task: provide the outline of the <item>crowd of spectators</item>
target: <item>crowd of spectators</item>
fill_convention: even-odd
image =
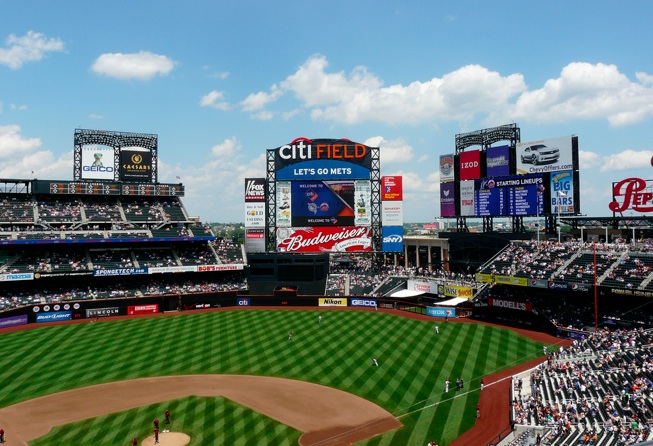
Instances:
[[[513,414],[515,423],[519,425],[539,426],[545,431],[544,444],[630,445],[651,439],[653,420],[653,358],[651,351],[653,340],[653,331],[636,329],[634,330],[600,331],[581,341],[576,340],[569,348],[546,352],[548,360],[524,376],[513,377]]]

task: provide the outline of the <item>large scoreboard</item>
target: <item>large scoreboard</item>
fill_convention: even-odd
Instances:
[[[474,216],[478,217],[489,216],[493,217],[506,216],[520,216],[543,215],[544,211],[542,195],[544,188],[542,175],[529,175],[486,179],[482,180],[475,180],[474,196],[475,200]]]
[[[457,153],[440,155],[440,216],[445,217],[475,217],[479,218],[506,217],[531,217],[558,214],[572,215],[580,213],[580,190],[578,137],[574,135],[532,141],[520,143],[520,130],[513,124],[455,136]],[[509,140],[512,144],[492,146],[495,142]],[[469,150],[474,145],[482,145],[482,150]]]
[[[275,195],[270,212],[273,220],[268,229],[274,228],[276,251],[283,252],[368,252],[374,250],[372,235],[375,222],[380,222],[380,210],[378,204],[380,197],[380,178],[373,178],[372,172],[378,172],[378,160],[373,153],[379,149],[345,139],[310,139],[302,137],[275,149],[268,150],[269,169],[268,176],[274,176],[274,187],[269,191]]]

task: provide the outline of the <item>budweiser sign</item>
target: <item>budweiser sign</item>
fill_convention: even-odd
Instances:
[[[645,213],[653,211],[653,188],[647,184],[647,181],[639,178],[628,178],[613,184],[613,194],[614,200],[609,205],[609,209],[616,214],[630,209],[637,212]]]
[[[277,229],[277,250],[281,252],[351,252],[372,251],[370,227],[353,226],[351,227],[326,227],[292,228],[281,228]]]

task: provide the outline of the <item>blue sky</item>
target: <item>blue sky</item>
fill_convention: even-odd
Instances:
[[[243,222],[243,178],[265,176],[265,152],[303,136],[310,138],[346,138],[381,148],[381,174],[404,176],[404,221],[431,222],[439,215],[439,154],[452,153],[456,134],[515,122],[520,127],[522,142],[578,134],[581,165],[581,212],[591,216],[608,216],[612,182],[631,177],[652,178],[653,70],[653,2],[579,1],[317,1],[59,1],[9,0],[2,3],[0,35],[0,178],[31,178],[72,180],[73,131],[77,128],[158,134],[160,182],[175,182],[178,175],[186,186],[186,209],[206,222]]]

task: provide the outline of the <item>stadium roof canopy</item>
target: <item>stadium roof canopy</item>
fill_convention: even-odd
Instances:
[[[407,290],[401,290],[394,293],[389,297],[396,298],[402,298],[413,297],[425,294],[424,292],[418,291],[409,290],[405,289]]]
[[[465,298],[453,298],[448,300],[440,302],[437,303],[438,306],[442,305],[449,306],[455,306],[463,302],[465,302],[469,300]]]

